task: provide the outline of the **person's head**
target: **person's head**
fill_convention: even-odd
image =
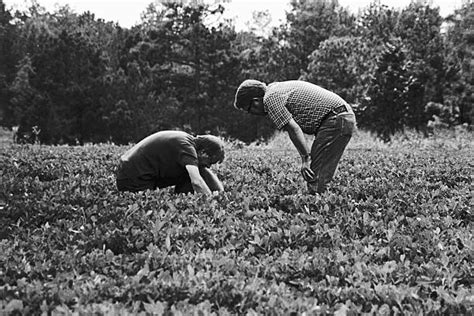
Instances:
[[[266,115],[266,112],[264,108],[263,99],[266,89],[266,84],[257,80],[249,79],[242,82],[236,91],[234,103],[234,107],[240,110],[245,111],[251,114],[260,115]]]
[[[223,141],[219,138],[215,136],[211,135],[197,135],[195,141],[199,167],[208,167],[213,164],[217,163],[221,163],[224,159],[224,145]]]

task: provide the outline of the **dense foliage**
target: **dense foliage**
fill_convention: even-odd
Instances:
[[[226,192],[210,198],[199,195],[172,195],[169,189],[134,194],[115,192],[113,173],[116,159],[127,147],[100,145],[79,147],[24,145],[10,145],[2,148],[0,159],[0,314],[12,312],[28,314],[81,312],[85,314],[161,313],[166,312],[193,314],[199,311],[240,314],[319,314],[372,313],[380,315],[399,314],[472,314],[473,238],[472,205],[472,134],[449,138],[414,139],[389,145],[358,136],[350,144],[330,191],[320,196],[307,196],[296,166],[297,153],[280,139],[266,146],[227,144],[226,161],[214,169],[226,186]]]
[[[134,142],[157,130],[175,128],[201,133],[207,131],[248,141],[272,135],[274,127],[265,119],[245,116],[232,108],[234,91],[243,79],[253,78],[268,82],[295,79],[308,80],[338,93],[355,106],[362,126],[376,132],[385,140],[390,139],[393,133],[408,127],[422,130],[434,116],[448,126],[464,123],[471,124],[473,116],[473,85],[472,68],[474,3],[467,2],[446,19],[441,18],[438,8],[418,2],[397,10],[375,3],[356,14],[352,14],[335,0],[294,0],[285,22],[280,26],[264,30],[270,18],[265,12],[254,13],[255,22],[246,30],[237,31],[231,22],[223,18],[224,7],[219,4],[205,5],[203,1],[162,1],[145,7],[141,22],[130,29],[99,19],[89,12],[75,13],[67,5],[49,13],[35,2],[24,12],[10,12],[0,0],[0,126],[18,127],[18,140],[57,144],[113,141],[119,143]],[[385,110],[397,111],[398,116],[387,127]],[[397,69],[390,69],[394,62],[398,62]],[[396,51],[386,50],[395,45]]]

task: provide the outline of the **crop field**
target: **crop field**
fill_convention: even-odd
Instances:
[[[120,193],[115,190],[114,171],[116,160],[129,147],[103,144],[80,147],[2,144],[0,158],[0,314],[192,315],[263,314],[271,315],[368,314],[386,315],[409,314],[472,314],[474,310],[473,275],[473,150],[472,133],[465,132],[443,137],[399,139],[390,144],[379,143],[362,132],[350,143],[328,192],[315,196],[305,194],[304,180],[299,175],[299,156],[282,134],[267,145],[242,146],[234,142],[228,142],[225,161],[213,168],[226,187],[226,192],[212,197],[197,195],[173,195],[171,189],[138,193]]]

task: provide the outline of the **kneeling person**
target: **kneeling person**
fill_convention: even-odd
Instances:
[[[185,132],[179,131],[161,131],[146,137],[121,156],[116,180],[118,190],[135,192],[150,189],[163,188],[175,185],[175,193],[203,193],[209,195],[214,191],[224,191],[221,180],[208,168],[213,164],[224,161],[224,151],[223,142],[217,137],[210,135],[199,135],[195,137]]]

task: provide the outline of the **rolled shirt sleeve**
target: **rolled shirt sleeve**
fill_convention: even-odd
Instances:
[[[289,111],[286,106],[291,91],[283,94],[275,93],[265,94],[263,102],[270,119],[271,119],[278,129],[282,129],[292,119],[292,115]]]

